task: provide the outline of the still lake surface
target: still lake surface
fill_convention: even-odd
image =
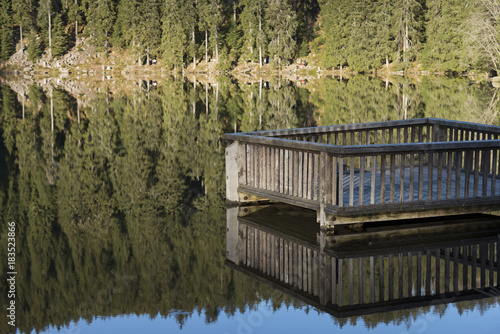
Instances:
[[[7,284],[0,285],[2,314],[0,332],[41,333],[172,333],[209,333],[334,332],[340,330],[347,332],[419,333],[426,332],[497,332],[500,328],[500,295],[498,280],[498,235],[494,218],[491,233],[464,244],[465,236],[456,237],[450,245],[416,243],[412,249],[400,248],[405,255],[391,265],[399,270],[392,278],[403,282],[392,295],[385,288],[370,300],[370,294],[358,295],[358,288],[348,288],[353,277],[370,276],[368,265],[354,255],[344,257],[361,266],[355,268],[347,259],[341,279],[347,299],[364,306],[344,309],[331,305],[324,307],[315,302],[319,292],[301,293],[295,283],[279,284],[254,267],[250,271],[232,262],[226,243],[232,222],[225,206],[224,143],[220,136],[227,132],[357,123],[411,118],[432,117],[500,125],[499,90],[490,85],[459,78],[380,79],[361,76],[347,79],[325,78],[307,82],[278,80],[243,82],[223,77],[209,83],[202,80],[192,81],[124,82],[121,90],[78,91],[60,84],[30,84],[3,82],[0,91],[0,154],[1,282],[7,281],[7,221],[16,221],[16,328],[6,322]],[[389,268],[392,255],[379,249],[377,267]],[[453,249],[466,249],[475,261],[470,265]],[[387,270],[375,279],[379,287],[391,279]],[[450,251],[453,262],[445,269],[437,265],[449,261]],[[419,280],[416,275],[418,264],[425,269]],[[284,229],[273,235],[288,240]],[[283,222],[279,215],[265,219]],[[414,305],[415,298],[424,300],[424,304]],[[484,247],[488,258],[480,258]],[[432,298],[421,299],[428,291]]]

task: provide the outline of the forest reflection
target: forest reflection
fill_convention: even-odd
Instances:
[[[171,81],[125,94],[104,93],[84,103],[59,86],[48,90],[32,84],[22,96],[5,84],[0,90],[0,218],[17,222],[17,323],[21,332],[39,331],[50,325],[63,326],[79,319],[90,321],[96,317],[109,317],[125,314],[143,314],[175,317],[180,326],[195,312],[204,312],[207,323],[215,322],[221,312],[231,315],[265,301],[272,303],[274,309],[287,306],[305,308],[309,306],[225,267],[225,201],[224,144],[220,136],[225,132],[244,131],[427,117],[438,117],[499,125],[497,89],[485,84],[450,78],[422,78],[420,83],[404,78],[387,81],[369,77],[327,78],[300,86],[288,81],[273,80],[248,84],[223,77],[212,83]],[[429,307],[367,316],[362,319],[372,328],[380,323],[401,323],[433,309]],[[5,306],[7,285],[0,285],[0,303]],[[464,303],[466,309],[485,306],[484,301]],[[338,325],[355,322],[357,318],[332,320]],[[2,322],[0,330],[8,333],[7,323]],[[1,281],[6,280],[5,267],[0,274]],[[1,247],[0,257],[5,258],[6,248]],[[6,224],[1,224],[1,233],[5,236]]]

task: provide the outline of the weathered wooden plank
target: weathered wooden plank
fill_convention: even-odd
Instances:
[[[355,166],[354,161],[355,163],[355,159],[356,158],[352,157],[350,159],[350,172],[349,191],[349,206],[354,206],[354,178]]]
[[[498,162],[498,152],[495,148],[493,151],[492,164],[492,168],[491,187],[491,195],[494,196],[496,195],[496,181],[498,169],[497,170]]]
[[[496,126],[479,124],[467,122],[458,121],[454,121],[441,119],[428,118],[428,120],[431,124],[435,124],[449,127],[453,128],[457,128],[469,130],[474,130],[489,133],[496,134],[500,134],[500,129]],[[469,139],[464,139],[467,140]]]
[[[396,184],[395,180],[396,176],[396,157],[393,153],[391,156],[390,154],[390,169],[389,167],[390,173],[390,188],[389,201],[390,203],[394,203],[395,199],[395,188]]]
[[[385,196],[386,184],[385,180],[386,170],[386,155],[382,155],[381,157],[380,172],[380,191],[379,189],[380,195],[380,203],[385,203]]]
[[[308,186],[307,185],[307,177],[304,176],[304,162],[303,160],[304,152],[299,152],[298,159],[298,173],[297,184],[298,182],[297,189],[297,196],[304,198],[304,185]]]
[[[336,205],[338,205],[338,188],[342,186],[340,179],[339,181],[338,170],[338,158],[334,156],[330,159],[332,159],[332,177],[331,175],[332,183],[332,187],[331,191],[332,199],[331,204],[335,206]]]
[[[419,165],[418,184],[418,200],[421,201],[423,200],[423,194],[424,190],[423,188],[424,168],[424,155],[422,154],[418,154]]]
[[[377,162],[377,158],[376,156],[372,156],[372,162],[371,181],[370,189],[371,193],[370,200],[370,204],[375,204],[376,188],[376,180]]]
[[[358,205],[363,205],[364,193],[364,181],[365,165],[365,161],[366,157],[360,157],[360,165],[359,176]]]
[[[480,158],[481,152],[482,151],[476,150],[474,152],[475,157],[474,158],[474,175],[473,192],[473,196],[476,197],[478,196],[479,190],[479,176],[480,162],[481,156]]]
[[[428,190],[427,200],[432,200],[433,198],[433,186],[434,188],[433,181],[433,153],[429,151],[427,160],[428,164],[427,168],[428,174],[428,182],[427,186]]]
[[[481,168],[482,174],[482,196],[487,196],[488,194],[488,187],[489,173],[490,165],[491,151],[487,150],[483,150],[481,153],[482,157],[481,164],[482,164]]]
[[[339,181],[338,186],[338,206],[341,207],[343,206],[344,188],[343,183],[344,175],[343,177],[344,167],[344,159],[342,158],[338,158],[338,170],[339,178],[338,176]]]
[[[453,152],[448,152],[446,153],[448,158],[447,163],[447,176],[446,197],[447,199],[451,199],[452,195],[452,187],[451,189],[452,183],[452,176],[453,156]]]
[[[437,159],[438,160],[437,163],[438,172],[437,179],[437,199],[440,200],[442,199],[442,190],[443,176],[442,178],[443,170],[443,160],[444,154],[445,153],[441,152],[436,154],[438,155]]]
[[[315,180],[314,175],[315,177],[314,168],[314,154],[310,152],[308,162],[308,174],[309,174],[308,178],[309,182],[308,187],[308,199],[314,199],[314,182]]]
[[[399,194],[399,203],[400,203],[404,202],[405,196],[405,184],[406,176],[405,178],[406,162],[406,155],[401,155],[400,158],[400,177],[399,181],[400,185]]]
[[[461,194],[461,182],[460,180],[461,176],[462,152],[455,152],[455,198],[459,198]]]

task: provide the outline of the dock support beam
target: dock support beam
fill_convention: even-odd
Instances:
[[[236,204],[239,202],[238,189],[243,172],[241,145],[238,141],[234,141],[227,146],[226,151],[226,196],[228,204]]]
[[[325,211],[329,203],[332,203],[332,180],[333,162],[332,157],[325,152],[321,152],[319,159],[319,200],[320,206],[317,219],[320,224],[320,229],[327,229],[325,228],[333,229],[333,224],[329,223],[330,218]]]

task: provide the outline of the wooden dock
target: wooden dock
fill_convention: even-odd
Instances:
[[[500,242],[498,236],[500,232],[500,220],[497,216],[481,215],[472,215],[435,220],[429,219],[417,219],[405,230],[383,227],[374,227],[363,233],[339,234],[332,235],[303,221],[301,226],[296,224],[297,218],[291,215],[267,216],[252,214],[242,217],[238,207],[228,209],[227,234],[227,264],[239,271],[337,317],[341,317],[397,310],[423,306],[498,296],[500,284],[499,265]],[[316,240],[311,240],[310,225],[317,228]],[[291,224],[276,227],[272,220],[287,221]]]
[[[500,127],[470,123],[428,118],[409,120],[283,130],[228,134],[223,135],[229,143],[226,151],[227,197],[229,202],[240,203],[257,198],[277,201],[315,210],[322,228],[331,228],[336,225],[374,221],[437,216],[489,211],[500,209]]]

